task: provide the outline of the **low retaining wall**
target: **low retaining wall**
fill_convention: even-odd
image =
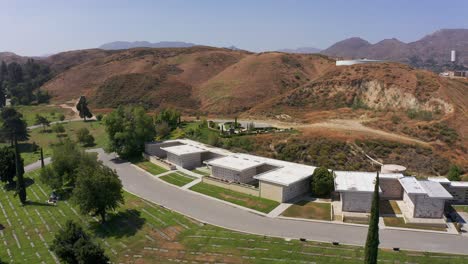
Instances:
[[[239,183],[232,183],[220,180],[212,177],[206,176],[202,178],[202,182],[220,187],[234,191],[247,194],[258,197],[260,196],[260,192],[258,188],[237,184]]]
[[[152,163],[156,165],[166,169],[169,170],[175,170],[176,168],[177,167],[169,163],[162,160],[155,156],[152,156],[146,153],[143,153],[143,157]]]

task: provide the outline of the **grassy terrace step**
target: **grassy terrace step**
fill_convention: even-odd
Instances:
[[[239,205],[256,210],[261,212],[268,213],[281,203],[274,201],[250,195],[230,190],[220,187],[204,183],[199,183],[190,188],[191,190],[207,195],[223,200]]]
[[[405,228],[420,229],[426,230],[441,231],[446,231],[447,229],[442,227],[430,226],[417,224],[405,223],[404,219],[401,217],[384,217],[384,222],[386,226],[395,227]]]
[[[55,234],[59,231],[67,219],[72,219],[81,223],[105,250],[113,263],[172,263],[176,262],[219,263],[322,263],[362,263],[364,252],[362,247],[340,245],[334,246],[329,243],[286,241],[284,239],[244,234],[200,223],[127,193],[125,193],[125,204],[115,212],[110,215],[107,223],[99,224],[93,217],[80,215],[77,209],[71,202],[59,201],[57,206],[45,206],[44,202],[51,190],[38,181],[38,171],[25,174],[34,181],[27,189],[29,200],[35,202],[23,207],[19,205],[18,198],[13,196],[14,191],[0,190],[0,223],[6,228],[0,232],[0,259],[7,263],[55,263],[54,256],[47,250]],[[459,264],[468,262],[468,256],[415,252],[380,250],[379,259],[384,263],[423,263],[437,264],[448,263]],[[16,237],[21,248],[17,246]]]
[[[185,185],[193,181],[194,179],[194,178],[187,176],[181,174],[177,172],[173,173],[170,173],[170,174],[159,177],[160,179],[172,184],[180,187]]]
[[[301,201],[295,204],[294,204],[282,213],[283,216],[290,217],[302,218],[311,219],[324,220],[331,221],[331,203],[321,203],[309,201]]]
[[[132,163],[134,164],[150,173],[154,175],[157,175],[168,171],[168,170],[146,160],[141,160],[143,161],[137,161]]]
[[[19,148],[21,152],[24,163],[26,165],[30,164],[39,160],[40,156],[40,150],[33,151],[33,142],[37,145],[43,148],[45,157],[51,156],[52,151],[51,144],[57,143],[64,138],[68,136],[72,140],[76,141],[76,132],[81,128],[87,128],[95,139],[95,145],[86,147],[89,148],[98,148],[107,146],[108,138],[104,126],[101,122],[93,121],[89,121],[85,122],[81,121],[75,121],[62,124],[65,129],[65,133],[59,134],[50,131],[52,127],[46,128],[51,132],[44,132],[42,128],[37,128],[30,131],[30,140],[25,142],[19,142]]]

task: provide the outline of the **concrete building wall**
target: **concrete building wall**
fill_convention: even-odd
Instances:
[[[415,206],[414,217],[419,218],[442,218],[443,216],[444,208],[445,204],[445,200],[441,199],[437,199],[431,198],[426,195],[417,195],[416,198]]]
[[[380,193],[380,198],[384,200],[396,199],[400,200],[403,196],[403,189],[398,179],[388,178],[380,178],[379,181],[379,185],[382,191],[381,195]]]
[[[167,160],[172,163],[178,166],[182,167],[186,169],[191,169],[202,166],[201,161],[200,153],[194,153],[182,155],[176,155],[168,152],[167,155]]]
[[[202,182],[213,185],[221,187],[227,189],[247,194],[259,197],[260,193],[259,188],[256,188],[252,186],[243,185],[236,183],[230,183],[216,178],[210,177],[202,177]]]
[[[408,209],[409,212],[411,212],[411,215],[414,215],[415,205],[415,199],[414,195],[410,195],[405,192],[404,192],[403,196],[403,200],[405,204]]]
[[[280,202],[283,202],[283,186],[278,185],[266,182],[260,181],[260,186],[259,184],[260,190],[260,195],[263,199],[264,198]]]
[[[211,160],[211,159],[223,157],[223,155],[217,153],[211,152],[203,152],[201,155],[201,159],[202,163],[204,161]]]
[[[462,204],[468,204],[468,187],[454,187],[443,185],[447,190],[453,197],[455,199],[450,200],[451,203]]]
[[[283,202],[288,201],[297,197],[309,191],[310,191],[310,184],[309,179],[305,179],[307,180],[300,181],[295,183],[288,186],[283,187]]]
[[[355,212],[370,212],[372,200],[372,192],[342,192],[341,195],[342,207],[342,211]]]
[[[254,181],[253,176],[257,175],[256,168],[254,168],[248,169],[241,172],[238,171],[225,168],[216,166],[212,166],[212,176],[216,178],[218,178],[232,182],[247,183]]]
[[[161,151],[161,147],[170,147],[174,146],[183,145],[182,143],[178,142],[162,142],[158,143],[157,142],[153,143],[146,143],[145,146],[145,153],[150,154],[148,155],[156,156],[161,158],[165,158],[168,156],[167,155],[166,151],[162,150]]]

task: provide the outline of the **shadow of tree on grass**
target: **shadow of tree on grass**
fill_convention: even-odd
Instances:
[[[141,213],[137,210],[133,209],[127,209],[127,210],[119,212],[115,214],[108,214],[108,220],[104,223],[99,223],[95,222],[91,223],[90,228],[97,236],[102,237],[110,237],[119,238],[132,236],[136,234],[138,230],[142,228],[146,220],[141,217]]]

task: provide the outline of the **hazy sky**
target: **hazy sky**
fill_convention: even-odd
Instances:
[[[59,1],[47,0],[0,0],[0,51],[10,51],[23,55],[41,55],[76,49],[94,48],[104,43],[119,40],[134,41],[139,40],[156,41],[183,41],[215,46],[233,46],[254,51],[259,51],[310,46],[325,48],[337,41],[354,36],[359,36],[373,43],[383,39],[395,37],[406,42],[414,41],[441,28],[468,28],[468,1],[398,0],[374,0],[370,1],[346,0],[339,1],[287,0],[280,1],[252,0],[172,0],[156,1],[130,0],[126,1],[114,0],[63,0]]]

